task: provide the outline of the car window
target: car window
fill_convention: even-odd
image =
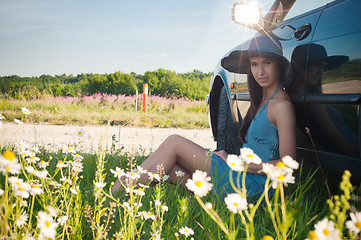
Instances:
[[[310,0],[299,0],[297,1],[296,1],[288,13],[284,20],[286,20],[296,16],[307,12],[322,6],[327,4],[328,3],[334,1],[332,0],[316,0],[318,1]]]

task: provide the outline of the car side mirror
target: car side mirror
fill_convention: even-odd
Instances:
[[[253,4],[241,3],[236,3],[233,5],[232,12],[232,20],[236,23],[244,26],[258,31],[259,30],[263,28],[263,20],[261,14],[261,9],[257,6]]]

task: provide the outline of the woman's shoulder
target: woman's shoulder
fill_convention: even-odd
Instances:
[[[273,122],[278,118],[283,118],[288,116],[286,115],[293,115],[294,113],[294,107],[292,102],[291,99],[288,94],[284,92],[277,95],[269,102],[268,111]]]

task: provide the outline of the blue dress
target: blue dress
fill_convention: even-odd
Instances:
[[[277,127],[270,122],[267,113],[267,106],[269,102],[278,91],[279,87],[256,115],[252,121],[245,137],[246,142],[243,146],[251,149],[261,158],[263,162],[279,159],[279,139]],[[213,188],[220,197],[225,197],[227,194],[235,192],[230,183],[229,175],[229,171],[232,171],[228,166],[227,163],[218,156],[214,154],[212,155],[211,170],[211,175],[213,186]],[[259,175],[255,174],[247,173],[246,178],[245,186],[247,190],[247,195],[250,197],[257,197],[263,193],[266,176]],[[232,179],[236,186],[242,186],[242,177],[243,173],[240,173],[239,183],[236,182],[238,174],[238,172],[233,171],[232,174]]]

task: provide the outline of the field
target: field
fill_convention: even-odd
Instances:
[[[0,157],[0,223],[1,237],[15,239],[172,239],[358,239],[361,221],[360,210],[360,181],[349,177],[347,172],[341,175],[325,171],[325,177],[316,167],[297,165],[293,162],[284,161],[287,173],[275,177],[269,173],[269,184],[275,187],[272,196],[266,191],[258,198],[246,198],[243,188],[236,188],[238,196],[231,196],[225,201],[208,189],[209,180],[200,173],[195,174],[188,190],[178,185],[170,185],[161,170],[148,176],[160,180],[151,185],[135,186],[135,179],[141,174],[145,174],[137,166],[147,158],[148,154],[123,150],[119,148],[115,138],[111,148],[107,149],[101,141],[95,154],[77,150],[76,143],[54,153],[28,144],[20,139],[15,146],[2,146],[2,153]],[[19,101],[9,99],[1,100],[2,122],[12,122],[15,118],[25,123],[76,124],[121,124],[125,126],[137,126],[139,119],[147,119],[145,126],[154,127],[160,125],[164,127],[206,128],[208,124],[200,124],[207,116],[204,102],[194,102],[182,100],[154,98],[148,115],[141,113],[139,108],[135,111],[134,98],[127,104],[123,102],[116,106],[104,101],[85,103],[76,98],[62,102],[47,95],[47,98]],[[127,179],[125,188],[113,195],[109,189],[119,176]],[[104,116],[99,112],[105,112],[114,108],[113,114]],[[126,113],[130,115],[127,119],[120,117]],[[81,142],[81,132],[77,141]],[[191,116],[196,116],[194,122]],[[178,181],[182,181],[181,174]]]

